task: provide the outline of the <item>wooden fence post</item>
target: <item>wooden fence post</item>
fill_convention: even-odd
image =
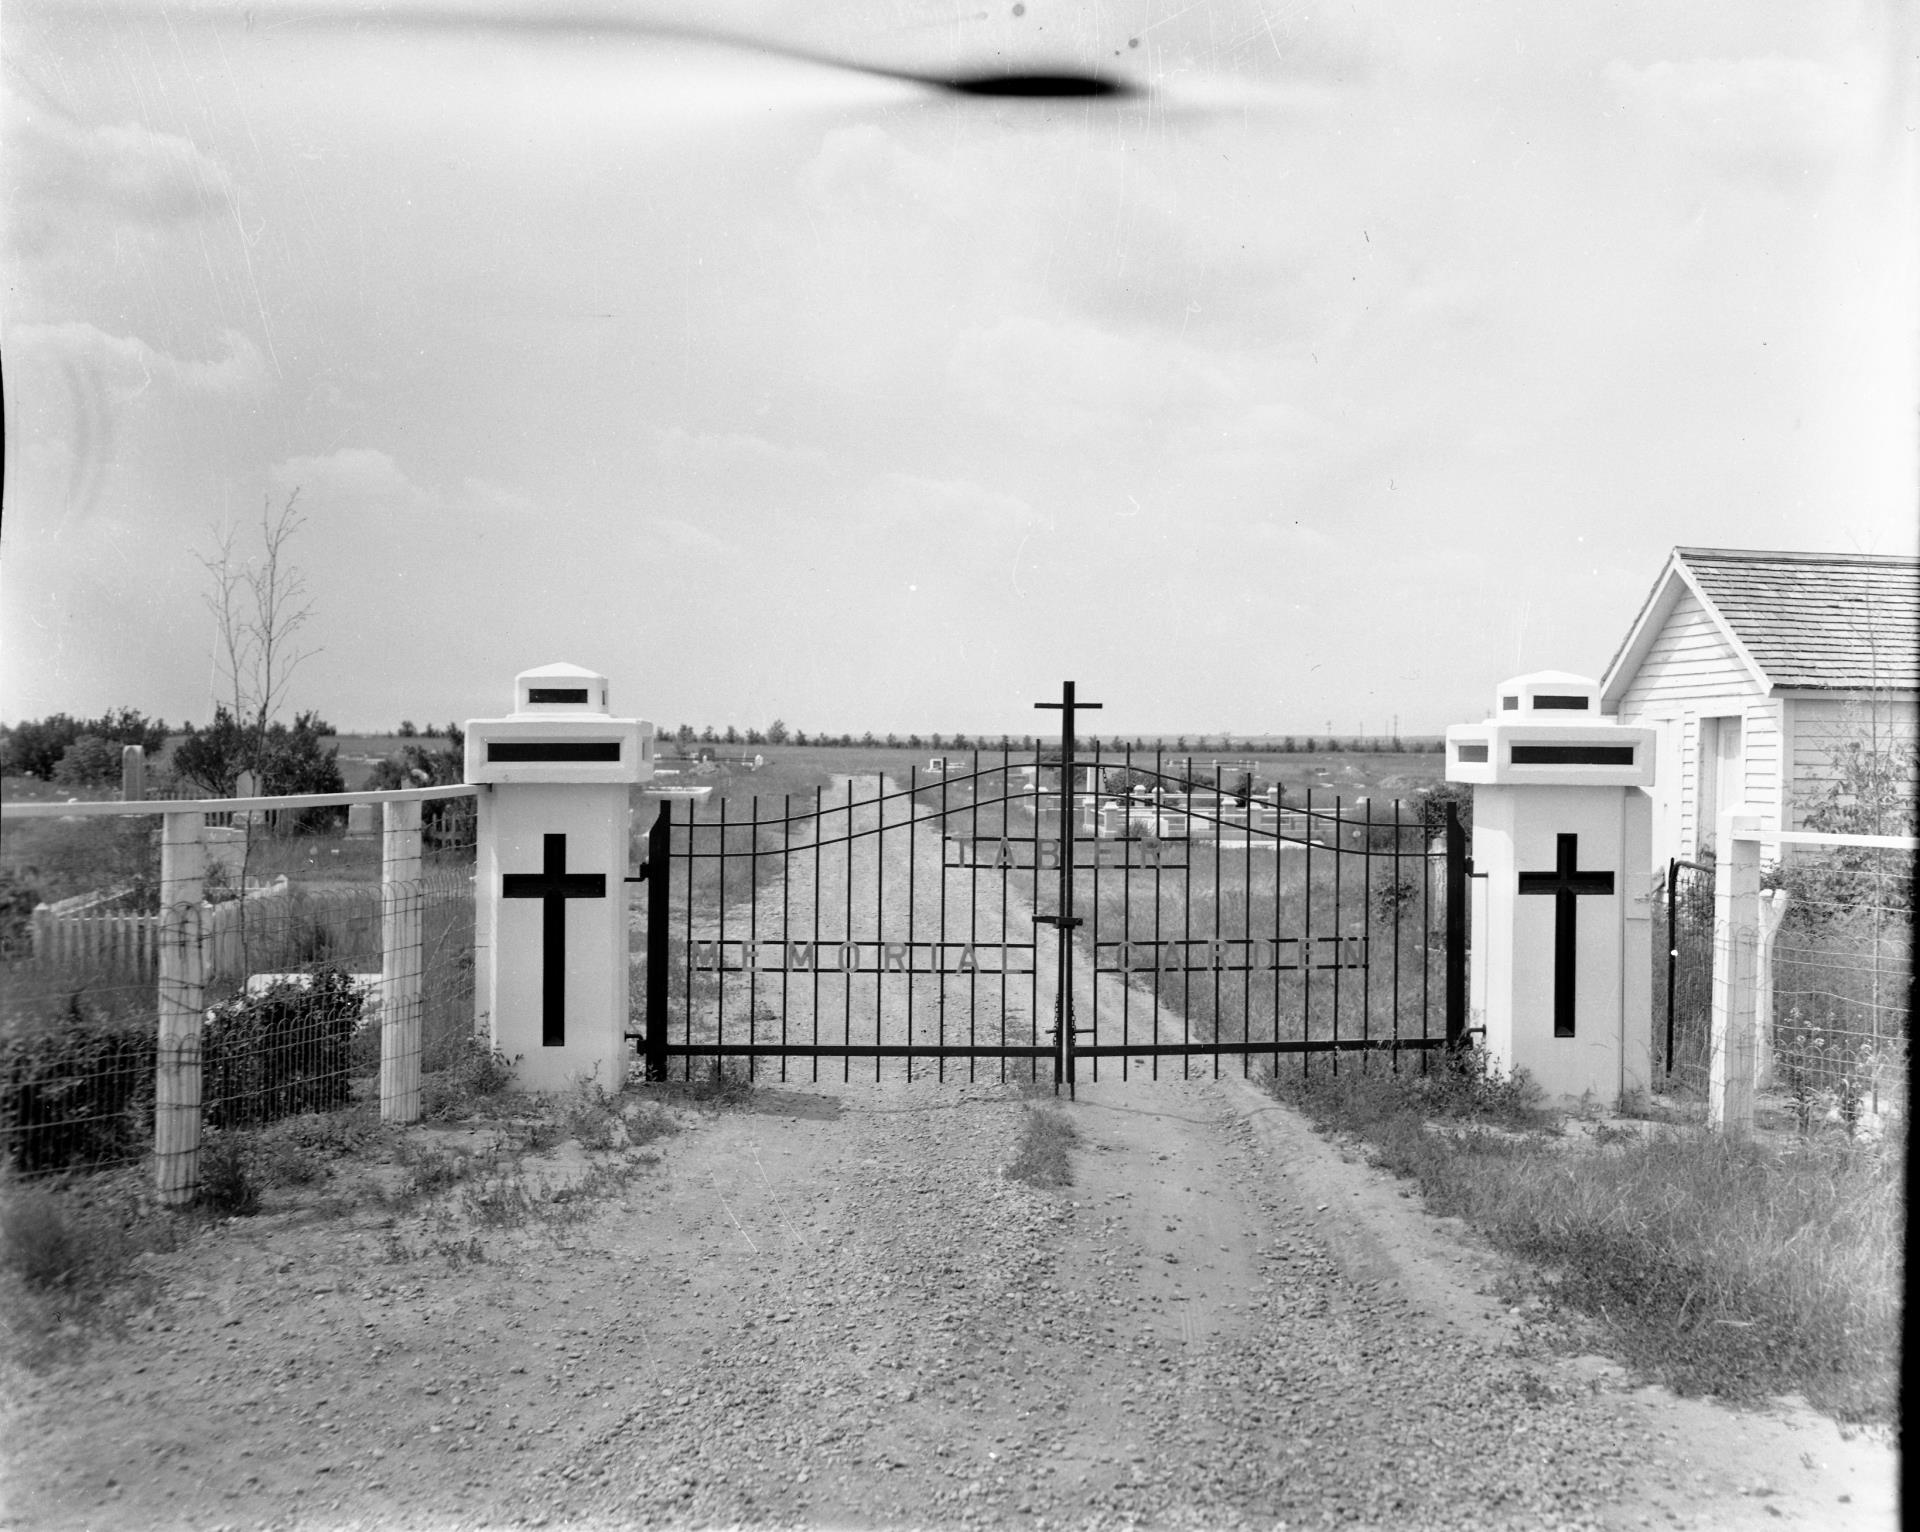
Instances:
[[[180,1206],[191,1203],[198,1190],[202,1087],[201,1048],[205,982],[201,934],[201,916],[206,864],[205,823],[203,814],[182,813],[163,816],[158,1007],[157,1066],[155,1088],[155,1168],[157,1189],[163,1205]]]
[[[1714,962],[1709,1077],[1708,1121],[1710,1128],[1737,1136],[1749,1134],[1753,1124],[1756,1065],[1756,983],[1761,930],[1759,872],[1761,822],[1759,815],[1740,807],[1720,815],[1719,838],[1721,853],[1715,876]]]
[[[382,973],[380,992],[381,1038],[380,1098],[382,1122],[412,1123],[420,1116],[421,1032],[421,981],[423,968],[422,805],[417,801],[386,802],[383,806]]]

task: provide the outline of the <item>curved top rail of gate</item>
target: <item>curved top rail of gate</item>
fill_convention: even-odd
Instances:
[[[1311,786],[1303,802],[1254,793],[1216,766],[1211,781],[1192,772],[1167,770],[1163,758],[1101,752],[1075,759],[1075,770],[1120,775],[1122,784],[1074,788],[1072,795],[1081,811],[1124,808],[1131,819],[1108,839],[1145,839],[1130,817],[1177,815],[1189,824],[1229,831],[1253,843],[1290,844],[1348,856],[1414,857],[1444,854],[1436,839],[1442,831],[1422,817],[1407,817],[1402,799],[1388,800],[1393,814],[1375,818],[1372,800],[1315,802]],[[1014,806],[1038,815],[1058,808],[1060,759],[1029,751],[984,758],[976,753],[970,770],[922,777],[918,765],[909,768],[907,783],[855,798],[850,776],[844,794],[817,787],[811,798],[782,795],[779,814],[762,814],[763,799],[752,799],[752,812],[730,817],[723,797],[713,818],[693,813],[673,825],[685,839],[675,856],[723,858],[757,854],[750,848],[726,844],[725,830],[788,831],[797,826],[817,826],[826,814],[847,814],[846,828],[807,840],[808,849],[834,846],[881,835],[927,819],[967,822]],[[889,820],[886,805],[910,802],[912,813]],[[854,810],[873,810],[870,823],[854,824]],[[1032,772],[1032,780],[1015,786],[1007,779],[1019,772]],[[1218,841],[1218,834],[1189,834],[1180,838]],[[947,796],[963,789],[961,801],[945,807]],[[877,781],[899,783],[897,778],[878,773]],[[1254,822],[1271,815],[1271,827]],[[938,792],[939,808],[926,800]],[[1195,804],[1196,791],[1208,802]],[[987,797],[972,791],[987,786]]]

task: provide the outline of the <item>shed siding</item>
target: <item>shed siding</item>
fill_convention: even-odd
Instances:
[[[1782,792],[1781,773],[1781,703],[1775,699],[1761,698],[1749,703],[1746,709],[1744,740],[1744,779],[1746,802],[1760,809],[1763,829],[1778,831],[1781,827]]]
[[[1806,812],[1821,802],[1835,777],[1833,755],[1850,742],[1875,738],[1882,744],[1913,748],[1920,743],[1920,704],[1913,698],[1879,699],[1845,696],[1800,696],[1791,701],[1793,778],[1790,799],[1791,828],[1804,828]]]
[[[1761,689],[1691,590],[1681,594],[1620,701],[1619,715],[1625,722],[1651,706],[1665,702],[1691,703],[1701,700],[1757,695]]]
[[[1673,737],[1662,753],[1661,767],[1675,774],[1664,786],[1656,785],[1662,832],[1654,849],[1656,867],[1663,870],[1668,856],[1697,859],[1703,841],[1700,832],[1701,713],[1743,717],[1744,786],[1749,801],[1772,809],[1771,826],[1778,826],[1779,713],[1693,592],[1683,590],[1622,697],[1618,715],[1622,724],[1653,723]]]

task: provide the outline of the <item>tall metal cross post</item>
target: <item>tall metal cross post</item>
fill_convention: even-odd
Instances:
[[[1058,932],[1056,1092],[1063,1082],[1071,1095],[1075,1086],[1073,1009],[1072,1004],[1072,931],[1081,923],[1073,914],[1074,876],[1073,851],[1073,781],[1076,747],[1076,711],[1101,709],[1103,704],[1076,701],[1074,681],[1064,681],[1061,701],[1034,703],[1035,708],[1062,712],[1062,740],[1060,774],[1060,886],[1057,914],[1049,919]]]

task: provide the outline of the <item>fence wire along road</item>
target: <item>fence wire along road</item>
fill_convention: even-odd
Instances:
[[[420,1074],[451,1065],[473,1037],[474,817],[470,788],[275,801],[275,809],[202,811],[168,802],[100,805],[85,814],[8,815],[9,865],[51,866],[85,887],[13,921],[0,948],[0,1156],[23,1174],[92,1170],[138,1162],[158,1151],[163,1192],[191,1195],[202,1128],[218,1133],[379,1096],[384,1117],[405,1122],[418,1115]]]
[[[1732,991],[1750,987],[1754,1034],[1752,1087],[1782,1104],[1803,1132],[1833,1124],[1850,1133],[1906,1111],[1913,972],[1913,852],[1901,846],[1846,844],[1847,837],[1796,832],[1761,869],[1752,909],[1728,914],[1724,865],[1671,862],[1660,908],[1665,940],[1656,946],[1656,995],[1664,998],[1654,1031],[1657,1079],[1682,1098],[1707,1099],[1729,1066],[1715,1028],[1716,1005],[1725,1016]]]

